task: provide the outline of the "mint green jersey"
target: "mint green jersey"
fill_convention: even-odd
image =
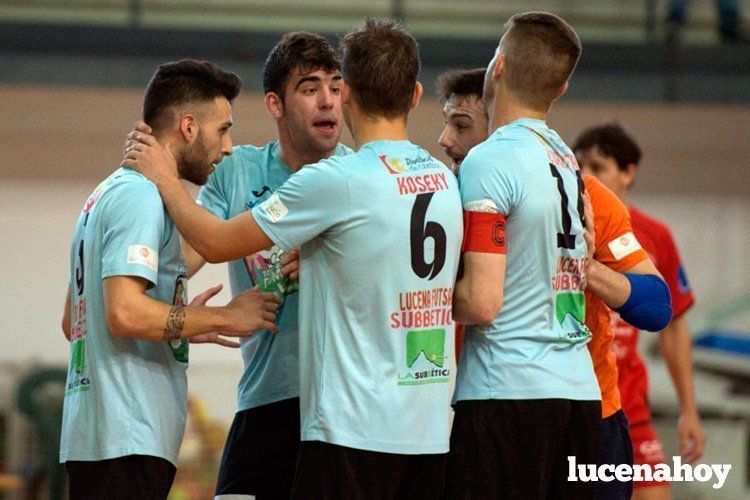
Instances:
[[[455,372],[452,294],[460,253],[463,227],[458,183],[450,170],[421,148],[407,141],[375,141],[362,146],[358,152],[308,165],[290,177],[270,198],[252,209],[259,227],[283,250],[301,246],[299,324],[301,428],[302,441],[321,441],[358,449],[401,454],[444,453],[448,451],[450,404]]]
[[[592,336],[585,324],[585,300],[582,288],[587,248],[583,237],[582,206],[581,198],[583,184],[575,157],[559,136],[541,120],[519,119],[495,131],[488,139],[471,150],[462,164],[459,175],[464,210],[491,209],[506,218],[507,257],[502,309],[490,325],[468,327],[460,361],[455,400],[559,398],[577,400],[600,400],[600,391],[586,344]]]
[[[277,334],[264,330],[256,332],[251,337],[240,339],[244,370],[238,385],[237,412],[299,396],[298,365],[298,281],[285,278],[280,273],[281,267],[279,262],[285,253],[277,245],[269,249],[229,263],[229,277],[233,296],[258,285],[262,291],[276,292],[284,301],[277,313],[276,323],[279,330]],[[218,217],[226,220],[245,212],[269,198],[293,173],[281,160],[279,142],[271,142],[262,147],[247,145],[234,147],[232,155],[223,159],[200,192],[197,202]],[[351,153],[350,149],[340,143],[333,154],[340,156]]]
[[[71,248],[71,353],[64,405],[60,461],[96,461],[136,454],[161,457],[176,465],[186,420],[188,340],[148,341],[114,336],[107,326],[103,293],[103,279],[115,276],[132,276],[148,280],[147,296],[169,304],[185,305],[187,276],[179,235],[167,213],[155,185],[140,174],[128,169],[118,169],[96,188],[86,202],[79,217]]]

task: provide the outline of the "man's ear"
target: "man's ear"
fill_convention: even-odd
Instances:
[[[553,102],[557,100],[563,96],[568,89],[569,87],[569,83],[567,80],[564,85],[560,88],[556,94],[553,99]]]
[[[180,133],[185,142],[189,144],[193,142],[198,135],[200,128],[196,119],[195,115],[191,114],[185,114],[180,117],[179,124]]]
[[[494,82],[498,81],[504,70],[505,62],[505,56],[498,50],[497,59],[493,71],[492,78]]]
[[[265,105],[267,110],[276,121],[282,118],[284,114],[284,104],[282,99],[279,95],[274,92],[268,92],[265,96]]]
[[[634,183],[638,168],[638,165],[631,163],[626,168],[626,169],[621,171],[623,177],[626,183],[626,188],[630,188]]]
[[[423,93],[423,87],[421,82],[417,82],[414,88],[412,100],[410,107],[410,109],[415,109],[418,105],[420,101],[421,97]]]
[[[346,105],[350,104],[351,100],[351,92],[349,86],[342,79],[340,89],[341,87],[341,95],[342,105]]]

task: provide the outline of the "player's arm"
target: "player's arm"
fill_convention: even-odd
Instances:
[[[205,265],[206,261],[182,236],[181,241],[183,253],[186,262],[188,278],[191,278]]]
[[[137,131],[130,134],[131,139],[128,143],[128,153],[121,166],[135,169],[152,181],[158,188],[162,199],[181,235],[206,261],[213,263],[225,262],[241,258],[272,246],[274,242],[259,228],[251,212],[246,212],[226,221],[220,219],[198,205],[184,188],[178,178],[176,161],[169,146],[160,145],[153,136]]]
[[[71,293],[70,284],[68,284],[68,288],[65,302],[65,306],[62,318],[61,326],[65,337],[69,342],[71,339]]]
[[[226,221],[219,219],[198,205],[184,188],[176,176],[164,176],[155,173],[151,180],[155,183],[171,217],[181,234],[193,248],[209,262],[214,263],[226,262],[244,257],[273,246],[273,242],[257,224],[251,212],[246,212]]]
[[[670,374],[679,402],[681,413],[678,429],[680,440],[680,453],[686,461],[693,462],[703,455],[706,443],[706,435],[702,428],[695,400],[692,372],[692,344],[691,333],[684,315],[681,315],[673,320],[659,336],[660,348]]]
[[[496,317],[501,310],[506,267],[506,255],[498,253],[484,253],[469,251],[463,254],[463,275],[456,284],[453,301],[453,314],[456,321],[466,324],[490,324]]]
[[[504,284],[506,273],[506,219],[516,203],[516,195],[520,191],[514,178],[515,168],[486,169],[487,164],[491,161],[503,166],[512,166],[517,160],[512,152],[499,155],[494,152],[491,158],[475,151],[465,159],[459,172],[459,178],[464,214],[464,239],[462,243],[463,274],[457,281],[454,292],[453,314],[456,321],[466,324],[490,324],[502,309]]]
[[[696,405],[692,372],[692,342],[691,333],[684,314],[693,304],[694,298],[682,266],[678,250],[670,232],[666,231],[660,240],[659,256],[660,270],[668,283],[672,296],[672,305],[674,309],[674,318],[667,328],[659,336],[660,348],[672,380],[681,410],[678,428],[680,443],[680,453],[686,461],[691,462],[697,460],[703,455],[707,439],[700,420]]]
[[[252,290],[240,294],[225,307],[191,306],[174,306],[154,299],[146,295],[148,280],[135,276],[114,276],[103,279],[105,314],[108,328],[115,336],[155,341],[174,340],[219,331],[231,336],[249,336],[252,332],[263,329],[277,331],[274,322],[278,299],[273,293],[262,293]]]
[[[586,224],[586,238],[590,257],[586,272],[587,288],[597,295],[611,308],[617,311],[625,321],[641,329],[658,332],[667,326],[672,317],[671,300],[668,286],[646,253],[642,249],[633,235],[627,210],[620,200],[597,180],[589,176],[584,176],[587,193],[583,198]]]

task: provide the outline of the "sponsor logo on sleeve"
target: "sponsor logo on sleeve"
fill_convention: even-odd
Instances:
[[[261,207],[268,216],[272,223],[276,223],[288,214],[290,212],[277,193],[275,193],[260,205]]]
[[[158,252],[146,246],[140,245],[132,245],[128,246],[127,261],[128,264],[136,264],[145,266],[153,271],[158,272]]]
[[[610,242],[608,246],[614,257],[618,260],[620,260],[638,250],[642,249],[640,244],[632,232],[628,232]]]

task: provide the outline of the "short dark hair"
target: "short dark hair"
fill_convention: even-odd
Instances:
[[[573,147],[574,152],[584,151],[596,146],[603,155],[614,158],[620,170],[626,170],[629,164],[639,165],[642,153],[640,148],[633,138],[617,123],[609,123],[586,129],[577,139]]]
[[[466,97],[474,96],[481,100],[483,94],[484,76],[485,78],[486,68],[476,68],[474,69],[456,69],[447,71],[441,74],[437,80],[437,92],[439,99],[443,102],[449,100],[451,96]]]
[[[175,62],[171,62],[160,65],[148,84],[143,104],[143,120],[156,131],[170,125],[175,118],[172,108],[191,102],[207,102],[223,96],[230,102],[237,97],[241,88],[241,81],[236,74],[225,71],[208,61],[189,59],[185,59]]]
[[[314,71],[320,68],[330,73],[340,70],[340,62],[334,50],[325,38],[316,34],[305,32],[293,32],[285,34],[277,44],[272,48],[265,62],[263,73],[263,83],[264,93],[275,92],[283,101],[285,86],[289,77],[296,68],[300,68],[303,73]]]
[[[343,79],[352,91],[358,105],[366,114],[385,117],[390,119],[407,115],[411,106],[414,90],[420,69],[420,61],[418,45],[415,39],[391,20],[368,18],[356,29],[345,36],[341,42]]]
[[[581,53],[581,44],[579,38],[571,26],[561,18],[553,14],[545,12],[529,12],[513,15],[505,25],[507,30],[503,39],[502,50],[505,57],[508,89],[525,104],[535,109],[548,109],[560,90],[572,75]]]

